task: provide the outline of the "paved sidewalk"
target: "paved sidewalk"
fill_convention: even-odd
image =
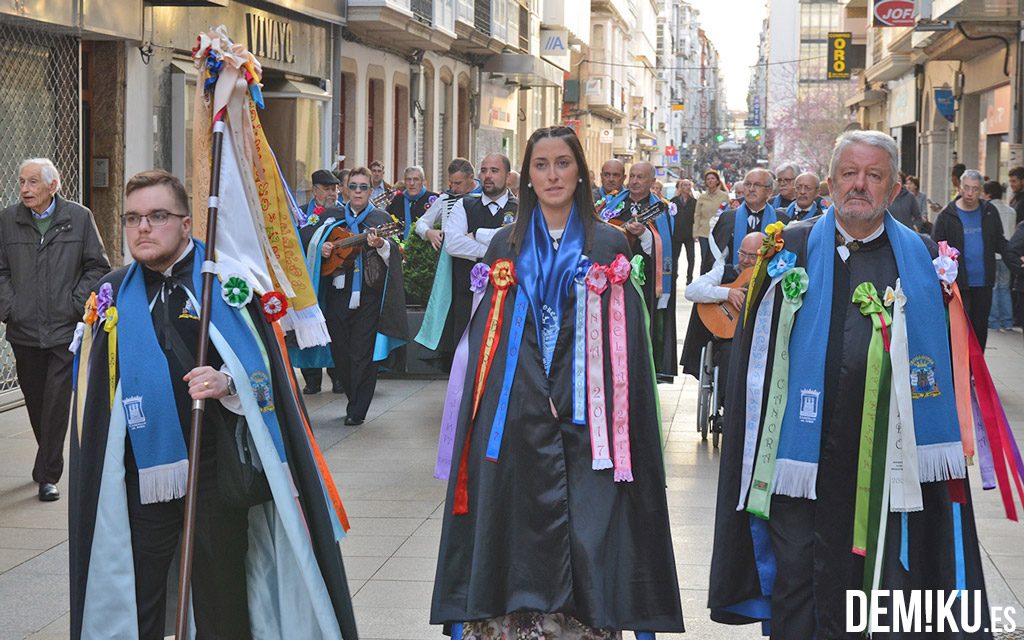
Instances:
[[[323,392],[309,401],[315,432],[342,494],[354,528],[341,544],[350,581],[361,637],[369,639],[400,639],[441,638],[440,629],[427,624],[446,485],[432,478],[437,435],[445,387],[445,382],[381,380],[367,423],[357,428],[341,426],[345,397]],[[67,501],[39,503],[29,477],[35,446],[23,408],[0,415],[0,639],[58,640],[68,636]],[[691,377],[679,377],[676,384],[660,386],[668,467],[668,496],[687,634],[678,638],[760,638],[756,627],[727,627],[709,622],[706,605],[719,455],[708,443],[702,442],[695,428],[696,384]],[[1024,620],[1024,527],[1005,519],[997,492],[975,492],[977,524],[985,556],[985,571],[991,605],[1016,606],[1018,624]],[[1020,445],[1024,447],[1024,348],[1020,333],[990,334],[988,360]],[[679,317],[688,318],[689,307],[681,302]],[[976,467],[972,469],[974,486],[980,486]]]

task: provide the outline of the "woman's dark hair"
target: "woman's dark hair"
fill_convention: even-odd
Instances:
[[[528,229],[532,222],[532,213],[538,202],[537,195],[529,178],[529,174],[534,145],[539,141],[546,138],[556,138],[565,142],[571,150],[578,168],[578,175],[581,181],[577,182],[573,198],[577,212],[583,223],[585,252],[590,250],[594,226],[601,222],[594,208],[593,195],[593,186],[583,149],[573,129],[563,126],[555,126],[537,129],[530,137],[526,145],[520,173],[524,180],[521,184],[517,216],[514,224],[510,245],[514,253],[518,253]]]

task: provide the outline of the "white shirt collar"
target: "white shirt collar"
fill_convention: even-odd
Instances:
[[[507,202],[509,197],[509,192],[507,188],[498,198],[494,199],[490,198],[488,195],[484,194],[481,195],[481,201],[486,207],[492,202],[499,204],[499,208],[503,208]]]
[[[165,277],[170,277],[172,273],[174,266],[180,262],[185,259],[194,246],[194,241],[190,238],[186,247],[183,251],[171,266],[162,272]]]
[[[866,237],[861,239],[856,238],[850,234],[842,227],[837,217],[836,222],[836,229],[842,236],[847,243],[851,242],[855,240],[863,244],[871,241],[881,236],[884,230],[884,220],[880,222],[878,227],[870,234]]]

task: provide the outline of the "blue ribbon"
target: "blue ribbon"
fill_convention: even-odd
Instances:
[[[585,282],[585,277],[591,266],[591,261],[582,257],[574,274],[575,302],[574,328],[573,373],[573,423],[580,425],[586,424],[586,332],[585,328],[586,316],[586,300],[587,294]]]
[[[509,344],[503,377],[503,382],[498,404],[490,433],[486,455],[487,459],[493,462],[498,460],[506,419],[511,389],[517,366],[528,307],[529,307],[527,298],[521,290],[517,295],[512,322],[509,335]]]
[[[352,215],[351,204],[345,206],[345,222],[352,234],[356,234],[360,233],[359,227],[369,213],[375,210],[372,204],[368,204],[366,208],[357,216]],[[353,271],[352,288],[352,296],[361,292],[363,263],[362,251],[358,253]]]
[[[963,592],[966,588],[964,547],[961,512],[961,505],[956,502],[952,502],[952,513],[954,534],[956,585],[956,589]]]
[[[908,529],[908,513],[904,512],[901,515],[901,530],[900,553],[900,560],[904,570],[909,572],[909,549],[908,540],[909,536]]]

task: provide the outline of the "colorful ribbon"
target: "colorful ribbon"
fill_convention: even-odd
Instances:
[[[623,285],[630,277],[631,265],[623,255],[619,254],[606,270],[608,280],[611,286],[609,309],[609,335],[610,339],[613,401],[612,422],[614,449],[614,482],[633,482],[631,462],[629,431],[629,408],[627,331]]]
[[[802,305],[803,294],[808,290],[808,276],[804,268],[796,266],[780,277],[783,300],[780,312],[771,374],[770,395],[753,474],[753,479],[747,506],[747,512],[764,519],[769,519],[775,467],[782,421],[787,402],[789,363],[789,341],[795,315]]]
[[[662,461],[664,466],[664,436],[662,430],[662,416],[660,404],[660,397],[657,391],[657,376],[654,363],[651,337],[649,329],[650,325],[650,315],[647,309],[643,291],[645,280],[643,255],[636,255],[630,260],[631,268],[630,280],[640,300],[640,307],[643,313],[642,329],[644,337],[645,351],[647,355],[647,365],[650,372],[651,383],[654,390],[653,397],[659,433],[659,441],[662,445]]]
[[[747,291],[746,305],[744,311],[744,319],[748,315],[755,296],[765,280],[767,261],[784,247],[784,242],[782,238],[782,231],[786,225],[780,222],[775,222],[765,228],[766,237],[758,251],[758,255]]]
[[[878,425],[882,380],[887,370],[887,360],[885,356],[888,346],[884,334],[891,320],[871,282],[864,282],[856,287],[852,299],[863,315],[870,317],[873,329],[868,349],[861,426],[854,524],[853,552],[862,556],[867,553],[869,523],[876,449],[875,435]],[[888,393],[885,397],[887,405]]]
[[[886,306],[892,306],[892,318],[890,352],[890,361],[892,369],[892,383],[890,391],[888,443],[886,457],[889,509],[896,512],[919,511],[923,509],[923,500],[921,491],[911,388],[910,384],[909,347],[905,309],[907,301],[900,282],[897,278],[895,289],[888,287],[885,296]]]
[[[509,335],[509,345],[507,351],[506,361],[501,390],[488,442],[486,458],[493,462],[497,462],[506,421],[511,389],[514,379],[519,356],[529,303],[524,291],[519,290],[514,307],[512,324]]]
[[[587,406],[586,398],[587,390],[586,373],[587,369],[586,360],[586,312],[587,290],[585,280],[592,263],[589,259],[582,257],[579,263],[573,280],[575,291],[574,325],[573,372],[573,423],[580,425],[586,424]]]
[[[750,353],[745,389],[744,451],[741,472],[740,492],[736,510],[741,511],[745,509],[752,478],[757,448],[767,364],[767,357],[770,344],[772,319],[774,314],[774,292],[779,280],[772,280],[756,312],[753,326]]]
[[[586,326],[587,336],[587,379],[589,418],[592,452],[592,468],[596,470],[612,468],[607,429],[606,402],[604,370],[602,312],[601,295],[607,287],[606,267],[593,263],[586,277],[587,289]]]
[[[661,236],[654,224],[649,224],[648,227],[651,232],[653,237],[654,259],[655,297],[658,298],[664,293],[663,272],[663,248]]]
[[[973,416],[970,398],[971,377],[970,353],[968,333],[968,322],[961,295],[958,286],[954,283],[951,288],[948,311],[955,398],[963,448],[968,464],[972,463],[975,452]]]
[[[500,259],[493,264],[490,273],[490,277],[493,288],[491,306],[486,325],[486,331],[479,355],[474,388],[473,406],[459,462],[453,508],[453,515],[463,515],[468,513],[468,456],[475,419],[487,380],[488,375],[498,349],[503,321],[504,305],[510,287],[516,282],[514,263],[507,259]]]
[[[117,384],[117,332],[116,328],[118,320],[118,313],[115,307],[111,306],[106,309],[105,313],[104,330],[109,334],[108,339],[108,361],[109,395],[110,409],[113,410],[113,406]]]

